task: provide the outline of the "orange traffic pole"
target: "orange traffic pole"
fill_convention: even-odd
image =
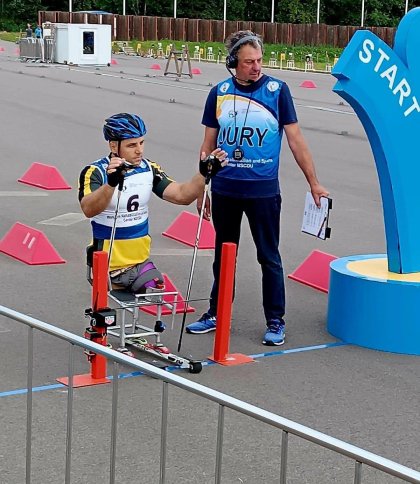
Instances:
[[[93,311],[100,311],[100,310],[108,307],[108,254],[104,251],[96,251],[93,255],[92,307]],[[101,379],[106,378],[107,368],[107,361],[106,357],[98,354],[94,354],[91,359],[91,374],[93,379]],[[107,327],[95,327],[96,335],[92,337],[92,341],[107,347]]]
[[[230,366],[255,361],[250,357],[239,353],[229,354],[230,326],[231,326],[233,294],[235,273],[237,244],[232,243],[222,243],[222,250],[219,283],[217,313],[217,321],[213,355],[209,358],[222,365]]]
[[[108,254],[104,251],[95,251],[93,254],[93,266],[92,297],[92,308],[94,311],[99,310],[108,306]]]
[[[232,312],[232,304],[234,281],[237,245],[233,243],[223,243],[222,247],[221,260],[219,283],[217,313],[217,322],[216,333],[214,343],[214,352],[213,356],[215,361],[221,361],[226,360],[229,350],[230,328]]]
[[[85,314],[91,316],[91,327],[87,328],[84,335],[89,340],[107,347],[107,325],[114,321],[115,323],[115,311],[108,308],[108,254],[103,251],[98,251],[93,253],[92,284],[92,307],[87,310]],[[107,369],[107,361],[106,357],[87,350],[85,350],[90,366],[90,374],[73,375],[73,388],[109,383],[111,381],[106,377]],[[70,381],[68,377],[56,378],[61,383],[68,386]]]

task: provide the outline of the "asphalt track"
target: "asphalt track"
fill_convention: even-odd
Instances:
[[[67,263],[32,267],[0,253],[1,304],[80,335],[86,325],[83,314],[90,303],[90,288],[85,279],[84,249],[90,237],[89,223],[80,216],[76,190],[78,174],[84,165],[108,153],[100,130],[105,116],[123,111],[140,113],[147,125],[146,156],[160,162],[171,176],[181,181],[193,174],[202,137],[201,113],[209,88],[227,75],[222,65],[199,64],[202,74],[178,81],[150,68],[154,62],[164,66],[164,61],[117,56],[118,64],[110,67],[72,67],[18,62],[14,44],[2,42],[5,52],[0,52],[1,200],[0,238],[18,221],[42,231]],[[327,295],[287,279],[287,335],[284,347],[271,349],[260,345],[264,329],[259,271],[249,230],[245,222],[238,257],[236,297],[233,312],[230,351],[256,356],[255,363],[234,367],[207,364],[198,376],[182,372],[183,376],[408,466],[420,469],[419,413],[420,363],[419,357],[383,353],[340,343],[326,331]],[[300,232],[306,183],[285,142],[280,173],[282,193],[281,248],[286,275],[293,271],[314,248],[338,256],[386,252],[381,202],[375,166],[363,128],[349,106],[331,91],[335,80],[330,75],[265,70],[288,81],[296,104],[300,123],[316,161],[319,178],[334,199],[331,217],[332,239],[323,242]],[[66,404],[66,390],[54,380],[67,372],[67,346],[49,336],[35,335],[34,406],[33,483],[64,483]],[[121,382],[117,456],[117,482],[158,483],[158,460],[161,384],[147,377],[129,373]],[[26,328],[0,317],[0,483],[19,484],[25,481],[26,363]],[[167,483],[214,483],[217,407],[171,388]],[[272,484],[279,481],[280,434],[260,423],[226,412],[222,483]],[[72,483],[107,483],[111,389],[108,385],[75,390]],[[195,213],[195,207],[178,207],[154,198],[151,203],[151,234],[153,238],[153,259],[185,295],[193,250],[160,235],[183,209]],[[353,462],[290,437],[288,478],[290,483],[353,483]],[[45,191],[16,182],[35,161],[56,166],[73,190]],[[191,297],[207,298],[211,282],[211,253],[205,251],[198,256]],[[203,360],[213,351],[213,334],[197,336],[184,334],[183,351]],[[401,482],[366,468],[363,483]],[[177,318],[175,330],[164,333],[164,342],[176,349],[181,318]],[[76,358],[76,373],[88,372],[88,364],[81,351]],[[314,80],[318,89],[303,89],[298,86],[305,79]],[[193,304],[198,315],[206,309],[205,301]],[[402,301],[395,301],[395,331],[398,331],[398,308]]]

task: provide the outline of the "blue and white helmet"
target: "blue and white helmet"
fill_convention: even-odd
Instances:
[[[147,130],[144,122],[138,115],[126,113],[118,113],[106,119],[103,129],[105,140],[110,141],[119,141],[129,139],[142,137],[146,134]]]

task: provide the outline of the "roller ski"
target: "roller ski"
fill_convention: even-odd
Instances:
[[[154,344],[150,343],[144,338],[139,338],[128,341],[128,343],[133,345],[134,346],[139,346],[143,348],[154,350],[160,353],[165,354],[170,354],[170,352],[168,348],[161,343],[159,344]]]
[[[156,344],[149,343],[145,338],[127,338],[126,343],[127,344],[156,358],[166,361],[172,365],[177,366],[183,369],[188,369],[190,373],[194,373],[197,374],[201,372],[202,368],[202,363],[201,361],[189,359],[178,355],[172,354],[168,348],[160,343]]]

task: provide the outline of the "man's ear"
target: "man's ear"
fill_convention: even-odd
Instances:
[[[110,149],[111,152],[117,155],[118,153],[118,143],[115,141],[109,141],[109,145]]]

